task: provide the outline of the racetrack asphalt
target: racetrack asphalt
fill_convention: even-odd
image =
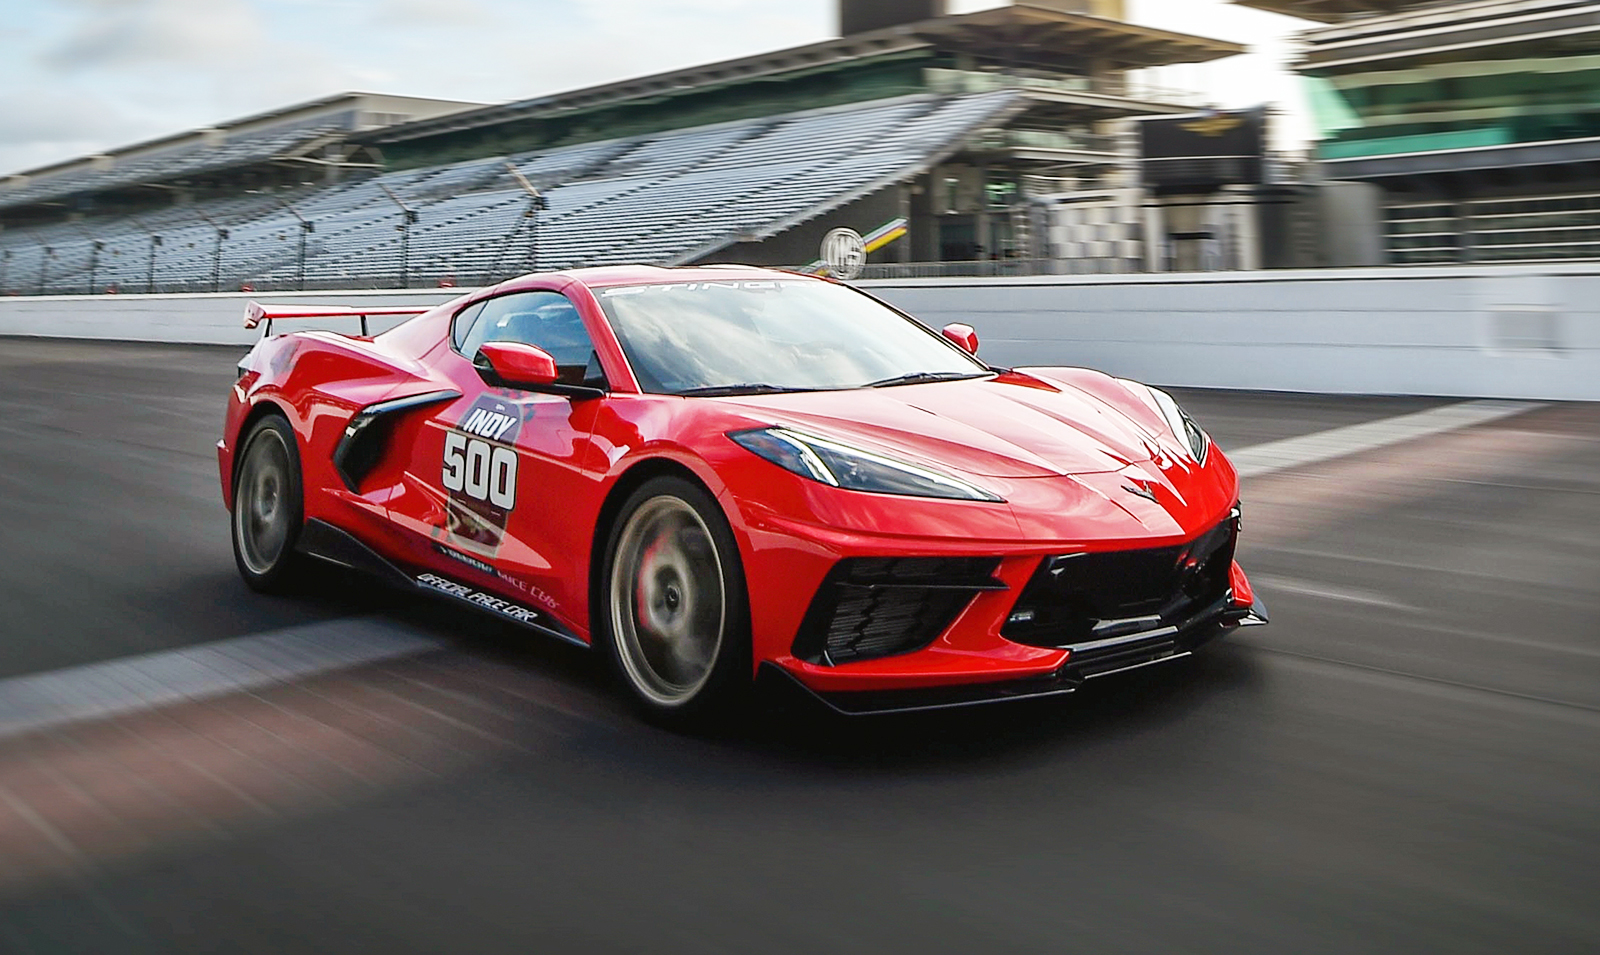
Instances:
[[[1600,829],[1600,406],[1552,405],[1485,425],[1251,479],[1240,556],[1272,610],[1273,626],[1236,634],[1191,659],[1099,681],[1063,700],[852,722],[791,704],[709,739],[671,734],[639,723],[587,654],[457,610],[332,573],[296,599],[258,597],[236,580],[212,452],[238,349],[0,339],[0,681],[266,633],[329,640],[402,636],[441,648],[213,698],[190,700],[0,739],[0,953],[18,952],[1196,952],[1239,953],[1592,952],[1600,949],[1600,912],[1592,891]],[[1439,407],[1443,400],[1183,392],[1178,397],[1228,450]]]

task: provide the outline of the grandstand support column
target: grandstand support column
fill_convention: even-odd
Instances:
[[[419,221],[419,213],[410,207],[385,185],[379,182],[379,187],[401,211],[402,219],[398,229],[401,233],[400,288],[411,288],[409,276],[409,227]]]
[[[38,294],[45,295],[48,278],[48,266],[49,260],[55,256],[55,249],[48,245],[44,247],[44,252],[40,262],[40,273],[38,289]]]
[[[899,217],[907,223],[908,231],[912,222],[912,187],[910,183],[902,182],[898,188],[898,197]],[[904,239],[896,244],[896,259],[901,265],[908,264],[911,260],[911,250],[912,240],[908,234]]]
[[[7,287],[7,278],[10,264],[13,254],[11,250],[4,250],[0,255],[0,295],[5,295]]]
[[[1146,200],[1142,210],[1143,218],[1144,272],[1159,273],[1168,271],[1166,254],[1165,218],[1159,204],[1152,198]]]

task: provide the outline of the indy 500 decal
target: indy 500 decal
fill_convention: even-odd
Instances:
[[[445,530],[456,543],[491,558],[500,547],[509,518],[517,503],[518,456],[514,444],[522,423],[520,408],[490,396],[484,396],[463,416],[456,428],[445,432],[441,468],[441,484],[449,496]]]
[[[517,455],[511,448],[491,445],[482,439],[471,439],[459,431],[450,431],[445,436],[442,483],[447,490],[464,493],[470,499],[491,504],[508,511],[515,507]]]

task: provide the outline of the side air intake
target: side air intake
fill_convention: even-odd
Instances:
[[[859,558],[843,560],[829,573],[808,611],[794,645],[795,655],[809,662],[832,665],[911,652],[931,644],[981,592],[1008,588],[993,577],[1000,558]]]

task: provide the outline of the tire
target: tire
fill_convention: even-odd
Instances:
[[[286,419],[273,413],[256,422],[240,444],[235,472],[233,503],[230,520],[233,549],[239,573],[251,588],[262,593],[280,593],[293,589],[307,560],[295,549],[304,523],[302,476],[295,433]]]
[[[713,716],[725,716],[745,703],[751,687],[751,649],[746,585],[735,537],[718,504],[703,488],[680,477],[664,476],[647,481],[627,499],[610,531],[604,558],[600,605],[594,619],[615,670],[646,718],[679,727],[698,724]]]

